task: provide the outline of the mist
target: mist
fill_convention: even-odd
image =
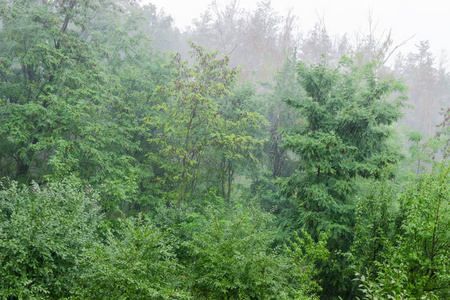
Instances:
[[[443,35],[429,19],[446,15],[442,5],[422,7],[412,3],[405,10],[401,2],[345,1],[296,2],[289,9],[287,1],[249,3],[237,0],[188,2],[117,0],[4,0],[0,2],[0,299],[450,299],[450,161],[450,79],[446,54],[435,49],[446,48]]]

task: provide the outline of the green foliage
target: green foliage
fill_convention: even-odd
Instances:
[[[71,177],[59,182],[50,182],[41,188],[36,183],[28,187],[19,185],[13,181],[2,182],[0,186],[0,297],[6,299],[14,298],[21,299],[32,299],[61,298],[69,295],[80,273],[79,264],[86,250],[96,238],[95,232],[99,224],[100,219],[97,205],[98,195]]]
[[[402,212],[404,218],[401,226],[402,234],[395,252],[400,256],[396,258],[405,265],[408,276],[409,289],[412,295],[418,297],[426,292],[435,292],[444,298],[450,294],[450,276],[449,272],[450,240],[449,234],[450,230],[450,166],[448,162],[439,163],[427,174],[416,183],[412,182],[406,189],[400,201]]]
[[[1,3],[0,17],[3,25],[0,34],[0,47],[2,51],[0,74],[0,89],[2,97],[0,137],[0,174],[27,183],[32,179],[41,182],[47,177],[62,178],[70,174],[75,174],[99,190],[103,205],[109,211],[126,208],[125,204],[141,194],[157,193],[149,183],[155,176],[151,162],[144,156],[150,149],[147,140],[156,128],[143,126],[143,117],[149,115],[153,106],[150,100],[155,88],[170,78],[170,73],[162,56],[151,48],[150,38],[139,27],[145,20],[145,9],[126,1],[80,1],[61,2],[53,1],[13,1],[9,4]],[[170,21],[165,27],[170,28]]]
[[[73,162],[71,153],[79,143],[75,137],[83,137],[83,142],[87,136],[95,135],[95,126],[83,126],[93,113],[97,113],[101,106],[101,97],[97,86],[105,83],[104,73],[96,66],[96,62],[92,59],[94,48],[92,44],[77,38],[78,31],[83,27],[85,14],[89,15],[96,6],[97,2],[75,1],[58,6],[54,1],[48,1],[46,5],[33,0],[27,3],[21,1],[14,1],[9,5],[4,5],[1,10],[3,25],[0,38],[4,43],[5,54],[11,61],[7,73],[2,77],[1,88],[7,101],[6,109],[1,110],[2,127],[0,129],[0,134],[10,150],[5,156],[16,161],[16,174],[8,174],[20,179],[34,177],[40,180],[43,173],[30,172],[33,168],[46,173],[48,150],[69,158],[64,163]]]
[[[295,291],[303,293],[307,295],[312,293],[321,291],[322,289],[320,285],[322,282],[318,280],[320,271],[317,267],[317,264],[328,260],[330,255],[329,251],[327,248],[327,240],[330,233],[321,233],[317,242],[316,243],[306,231],[301,231],[301,237],[296,233],[294,238],[285,249],[287,255],[293,265],[287,274],[292,274],[293,278],[291,283]]]
[[[448,158],[450,155],[450,108],[449,107],[445,108],[442,108],[440,114],[443,116],[444,120],[435,127],[439,128],[436,133],[436,135],[437,139],[441,141],[443,145],[442,149],[443,155],[444,158]]]
[[[174,238],[169,234],[155,227],[152,221],[142,216],[118,221],[117,229],[107,231],[104,243],[98,243],[85,253],[80,263],[85,271],[80,276],[79,284],[76,289],[76,298],[83,299],[107,299],[190,299],[187,293],[183,289],[182,266],[178,263],[173,250]]]
[[[399,80],[381,80],[377,75],[377,66],[375,62],[357,68],[351,60],[344,57],[337,68],[330,68],[325,61],[315,65],[308,66],[300,62],[298,66],[298,83],[305,93],[303,97],[286,99],[287,103],[298,110],[301,119],[296,128],[284,134],[284,146],[300,156],[299,170],[288,178],[281,180],[283,192],[293,202],[284,214],[290,221],[292,227],[305,229],[316,239],[321,231],[331,231],[328,245],[332,251],[330,261],[321,265],[321,276],[325,283],[321,297],[334,297],[339,294],[347,296],[351,295],[351,284],[347,281],[346,267],[348,263],[345,253],[349,250],[353,237],[354,214],[355,204],[354,197],[358,178],[378,178],[400,159],[400,154],[388,141],[392,134],[390,126],[402,116],[401,109],[404,105],[406,88]]]
[[[263,117],[258,114],[236,109],[233,117],[225,119],[219,99],[229,94],[236,80],[237,70],[228,68],[229,57],[218,58],[218,52],[208,53],[202,48],[191,43],[191,55],[197,62],[189,68],[178,53],[172,61],[177,74],[170,86],[159,86],[158,91],[158,98],[167,100],[155,107],[156,112],[153,116],[148,118],[148,124],[158,128],[154,137],[148,140],[160,146],[159,155],[166,159],[162,167],[170,172],[170,180],[179,185],[178,200],[179,205],[187,196],[187,192],[192,191],[188,186],[200,185],[197,175],[199,164],[208,159],[208,152],[220,149],[221,153],[219,160],[224,159],[228,163],[233,163],[233,160],[242,159],[246,156],[251,156],[250,150],[263,142],[245,133],[250,130],[261,126]],[[225,171],[234,171],[233,167],[226,167]],[[156,153],[148,153],[156,160]]]
[[[360,272],[364,270],[369,270],[371,275],[375,275],[378,271],[377,266],[389,256],[392,244],[398,231],[396,225],[398,210],[395,191],[392,182],[388,181],[379,181],[371,180],[360,187],[361,190],[366,189],[366,192],[362,192],[357,198],[355,213],[354,240],[350,250],[351,255],[350,258],[354,268]]]
[[[360,182],[358,190],[360,191],[356,197],[355,220],[355,224],[353,230],[354,235],[352,244],[349,252],[344,255],[349,263],[345,270],[346,281],[349,283],[348,288],[357,295],[362,293],[357,291],[358,282],[353,280],[353,285],[350,284],[355,274],[364,274],[364,278],[367,278],[366,282],[361,281],[361,284],[369,284],[365,287],[366,291],[375,289],[375,282],[369,279],[382,276],[385,261],[390,257],[393,247],[396,242],[396,236],[399,232],[398,223],[398,210],[396,188],[395,183],[387,179],[375,180],[371,179]]]
[[[266,121],[262,115],[254,111],[256,106],[259,104],[256,98],[256,91],[254,86],[247,82],[234,87],[230,94],[221,98],[219,102],[220,112],[220,116],[217,120],[218,129],[211,149],[206,153],[205,164],[206,171],[204,175],[208,180],[208,187],[213,188],[220,187],[219,191],[221,196],[230,201],[233,184],[236,173],[246,176],[248,171],[254,168],[260,157],[258,154],[261,150],[263,145],[266,141],[265,136],[265,129]]]
[[[398,154],[387,146],[386,141],[390,134],[388,126],[400,118],[404,97],[405,87],[398,81],[380,81],[375,72],[375,64],[368,64],[361,68],[355,67],[350,60],[344,59],[338,68],[330,69],[324,62],[310,67],[299,63],[299,83],[308,95],[300,99],[287,99],[288,104],[298,109],[305,121],[296,130],[286,134],[284,145],[301,156],[300,170],[284,183],[285,193],[294,196],[300,225],[312,233],[322,230],[332,229],[332,238],[345,238],[339,242],[348,246],[351,237],[350,230],[352,223],[353,204],[349,197],[355,190],[354,178],[358,176],[364,177],[379,176],[383,169],[398,160]],[[395,99],[388,99],[392,93],[400,93]]]
[[[324,59],[334,66],[336,57],[350,48],[344,37],[338,45],[331,42],[325,28],[318,26],[304,39],[300,56],[319,63],[311,65],[299,62],[295,53],[287,60],[273,83],[252,84],[238,78],[269,78],[293,46],[293,15],[282,19],[265,0],[251,13],[239,11],[234,2],[222,9],[215,3],[188,34],[199,40],[201,34],[208,33],[208,45],[218,45],[230,58],[191,43],[191,61],[183,61],[180,54],[165,56],[154,45],[167,49],[182,45],[172,19],[151,5],[141,6],[134,0],[72,0],[68,1],[0,0],[0,179],[0,202],[0,299],[310,299],[338,297],[373,299],[450,299],[449,250],[449,164],[445,161],[423,174],[435,162],[448,157],[448,109],[444,109],[436,136],[425,140],[418,130],[408,134],[410,145],[402,176],[413,168],[417,176],[402,186],[394,180],[393,167],[401,157],[392,126],[401,116],[406,90],[401,81],[383,77],[383,62],[359,63],[371,57],[385,60],[392,42],[389,36],[379,47],[371,32],[355,49],[355,63],[345,57],[334,69]],[[425,121],[428,135],[432,134],[434,114],[427,108],[447,104],[448,75],[442,68],[436,69],[427,43],[421,43],[418,54],[410,55],[402,65],[407,80],[415,83],[409,93],[418,108],[413,126]],[[249,68],[241,73],[234,67],[238,61]],[[129,215],[146,210],[148,217]],[[109,221],[98,214],[100,204]],[[349,281],[357,270],[356,285]]]
[[[385,264],[380,266],[376,281],[372,279],[370,273],[364,274],[356,273],[358,283],[360,281],[359,288],[363,295],[364,295],[362,299],[366,300],[387,299],[399,300],[406,299],[411,299],[405,288],[405,284],[407,281],[407,275],[401,267],[397,268]],[[430,299],[427,297],[421,297],[421,299]]]
[[[439,139],[435,137],[431,137],[425,138],[420,132],[416,131],[409,131],[408,134],[408,139],[411,144],[409,148],[409,157],[405,162],[411,164],[411,173],[418,175],[422,173],[427,169],[431,168],[433,162],[439,161],[440,151],[444,151],[444,157],[445,155],[445,139]]]
[[[384,263],[379,266],[379,270],[375,277],[368,272],[364,275],[357,272],[355,281],[359,282],[359,290],[362,295],[362,299],[366,300],[387,299],[400,300],[405,299],[420,300],[445,299],[446,296],[440,298],[430,291],[422,291],[420,294],[412,295],[411,290],[408,273],[403,264],[396,266],[391,266],[388,264]],[[361,299],[358,296],[357,299]]]
[[[305,233],[299,237],[284,250],[280,248],[271,249],[270,245],[275,237],[268,227],[270,216],[255,209],[248,209],[238,206],[229,215],[212,208],[208,209],[206,215],[202,217],[198,216],[194,217],[191,222],[185,224],[189,230],[189,238],[183,245],[181,249],[187,255],[185,259],[187,268],[185,276],[189,283],[194,299],[311,299],[319,288],[314,279],[317,274],[313,264],[327,258],[325,235],[317,244]]]
[[[375,258],[369,264],[375,265],[377,272],[360,272],[356,275],[361,283],[360,287],[366,299],[374,299],[378,298],[397,299],[447,299],[450,294],[449,252],[450,208],[449,204],[450,196],[450,166],[448,162],[444,162],[434,165],[433,170],[416,179],[412,178],[409,183],[405,184],[404,191],[399,197],[400,211],[389,209],[390,213],[395,212],[397,220],[400,225],[398,235],[390,236],[384,233],[385,244],[390,243],[390,247],[382,249],[384,253],[378,256],[384,259]],[[353,254],[370,259],[370,255],[358,251]],[[355,242],[353,249],[361,248],[356,245],[364,242],[364,239],[358,238]],[[382,197],[381,203],[385,202]]]
[[[417,161],[416,174],[420,174],[423,168],[423,166],[421,166],[421,162],[422,162],[428,158],[423,152],[423,147],[420,143],[424,137],[420,132],[416,131],[412,131],[408,133],[408,139],[411,143],[409,150],[411,157],[414,161]]]

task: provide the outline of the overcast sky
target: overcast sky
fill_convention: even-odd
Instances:
[[[291,7],[299,18],[298,22],[301,31],[309,31],[320,18],[324,20],[328,30],[331,35],[347,33],[350,38],[355,36],[357,32],[367,32],[368,28],[369,11],[372,11],[373,20],[378,23],[376,34],[380,35],[385,31],[392,29],[393,37],[396,45],[412,36],[416,35],[407,45],[400,48],[402,52],[414,51],[416,44],[423,40],[429,40],[433,51],[436,56],[440,56],[441,51],[445,50],[450,59],[450,3],[442,0],[430,0],[424,1],[410,0],[295,0],[272,0],[272,6],[283,15]],[[189,25],[192,19],[197,17],[206,10],[212,0],[143,0],[154,4],[157,8],[161,8],[173,17],[177,26],[182,29]],[[240,7],[247,9],[256,7],[257,1],[247,0],[240,0]],[[227,0],[217,0],[218,3],[226,3]]]

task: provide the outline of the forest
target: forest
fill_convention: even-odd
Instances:
[[[254,10],[239,9],[237,0],[228,1],[226,6],[210,5],[184,32],[177,28],[172,17],[153,5],[132,0],[1,0],[0,5],[0,299],[302,299],[450,299],[450,74],[445,59],[438,60],[429,48],[432,41],[421,41],[412,53],[402,53],[402,41],[395,41],[388,30],[380,35],[369,19],[367,32],[352,40],[348,35],[333,37],[320,19],[314,27],[300,33],[294,13],[283,16],[274,9],[270,0],[261,0]]]

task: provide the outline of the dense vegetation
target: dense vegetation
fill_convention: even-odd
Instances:
[[[153,5],[142,6],[130,0],[6,0],[0,2],[0,299],[340,299],[450,299],[450,77],[443,64],[436,64],[426,41],[419,44],[417,53],[399,54],[391,67],[386,64],[396,48],[390,36],[378,39],[373,32],[353,43],[344,36],[333,41],[320,23],[300,39],[295,38],[295,16],[280,17],[266,0],[259,3],[256,11],[241,11],[232,0],[224,9],[214,4],[184,33],[175,28],[171,17],[158,12]]]

